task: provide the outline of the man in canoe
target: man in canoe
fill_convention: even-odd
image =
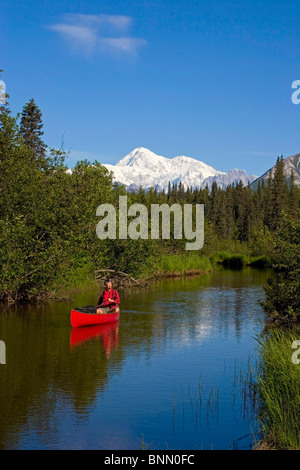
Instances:
[[[104,314],[116,312],[119,312],[119,305],[120,301],[118,292],[114,289],[112,287],[112,281],[110,280],[106,280],[105,283],[105,289],[101,294],[97,305],[96,306],[96,313],[99,314]]]

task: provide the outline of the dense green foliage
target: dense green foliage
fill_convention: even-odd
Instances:
[[[285,450],[300,449],[300,436],[299,432],[300,424],[300,378],[299,369],[300,365],[291,359],[294,353],[297,361],[299,354],[292,346],[295,340],[299,340],[299,335],[297,331],[286,331],[276,328],[268,332],[266,337],[260,339],[260,348],[263,359],[259,372],[258,386],[261,402],[260,411],[259,415],[263,434],[263,441],[259,443],[259,447],[269,449]]]
[[[287,323],[299,322],[300,318],[300,218],[292,219],[283,213],[282,219],[277,231],[274,236],[274,278],[270,279],[266,291],[266,297],[265,308],[267,312],[273,319],[283,321]]]
[[[241,256],[231,261],[244,264],[262,255],[273,257],[273,238],[283,216],[279,209],[289,213],[290,221],[294,223],[299,205],[299,189],[292,184],[289,188],[284,179],[282,168],[282,160],[278,159],[274,178],[266,185],[261,185],[256,192],[240,183],[220,190],[214,183],[211,190],[184,188],[182,184],[170,186],[168,191],[159,193],[152,188],[148,193],[141,189],[136,193],[128,193],[128,205],[139,203],[146,205],[150,218],[151,204],[205,204],[205,243],[203,249],[192,254],[185,251],[185,240],[172,237],[167,240],[131,239],[122,240],[100,239],[96,237],[96,226],[99,221],[95,211],[100,204],[111,203],[118,211],[119,195],[126,195],[125,188],[114,184],[112,175],[99,163],[82,160],[69,172],[65,163],[66,153],[62,150],[49,149],[42,140],[43,132],[42,115],[33,99],[24,106],[21,116],[12,117],[8,105],[0,107],[0,261],[1,265],[0,284],[0,297],[5,298],[22,299],[66,285],[75,285],[93,277],[95,269],[109,268],[123,271],[134,276],[148,276],[157,272],[169,272],[172,265],[180,272],[200,271],[211,266],[210,261],[224,262],[237,252]]]

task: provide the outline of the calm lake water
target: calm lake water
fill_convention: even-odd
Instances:
[[[136,450],[144,446],[151,450],[177,450],[250,448],[253,433],[258,430],[255,414],[245,393],[244,384],[250,362],[255,362],[257,344],[255,337],[262,329],[264,314],[258,302],[264,298],[263,288],[269,273],[248,268],[241,271],[221,270],[205,276],[164,281],[148,289],[121,291],[121,316],[117,324],[88,328],[72,329],[70,325],[70,307],[97,303],[99,292],[91,292],[74,296],[72,302],[50,302],[37,307],[11,308],[0,315],[0,339],[6,344],[6,364],[0,364],[0,449],[77,449]]]

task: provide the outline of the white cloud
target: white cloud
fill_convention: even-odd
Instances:
[[[126,29],[125,30],[131,26],[132,22],[132,18],[128,17],[129,16],[115,15],[103,15],[104,18],[105,16],[105,20],[114,27],[119,29],[122,30]]]
[[[50,29],[59,33],[68,42],[69,46],[73,49],[78,49],[83,51],[88,54],[92,53],[95,49],[97,42],[97,35],[95,31],[91,28],[86,27],[82,26],[61,23],[51,26]]]
[[[146,44],[145,40],[137,38],[125,37],[120,37],[116,38],[100,38],[98,43],[101,49],[113,52],[113,51],[122,52],[132,55],[136,55],[139,48]]]
[[[74,23],[79,23],[84,24],[90,26],[96,26],[104,28],[112,27],[115,30],[127,30],[131,26],[132,22],[132,18],[127,16],[121,15],[108,15],[104,14],[96,15],[71,14],[70,14],[65,15],[65,17],[69,22]]]
[[[137,54],[139,48],[147,44],[147,41],[141,38],[137,38],[123,33],[128,33],[133,21],[131,17],[120,15],[95,15],[69,14],[64,16],[65,21],[48,27],[53,31],[58,32],[73,50],[79,50],[88,55],[98,52],[116,52],[133,56]]]

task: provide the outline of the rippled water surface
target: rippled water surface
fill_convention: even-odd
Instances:
[[[205,276],[164,281],[148,289],[121,291],[121,317],[116,324],[71,330],[70,321],[70,307],[95,304],[100,292],[91,292],[74,296],[70,302],[51,302],[35,307],[11,308],[0,315],[0,338],[6,345],[6,364],[0,364],[0,448],[5,449],[106,449],[174,449],[179,450],[249,448],[257,425],[250,403],[245,393],[245,379],[249,365],[255,358],[257,346],[255,336],[262,329],[264,315],[259,303],[264,297],[263,287],[268,276],[268,272],[252,269],[240,271],[222,270]]]

